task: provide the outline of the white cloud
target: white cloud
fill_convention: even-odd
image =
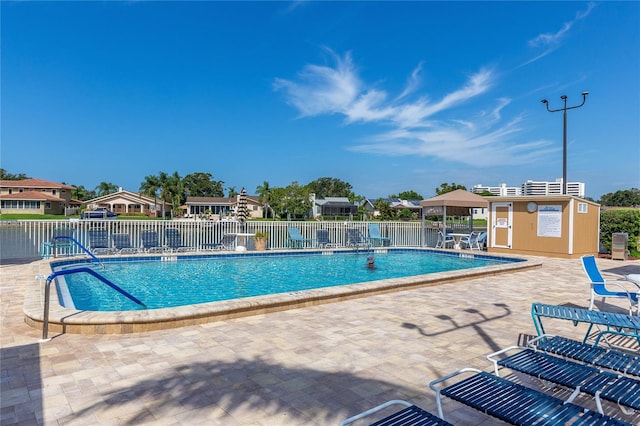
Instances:
[[[591,12],[595,5],[593,2],[587,3],[587,9],[583,11],[578,11],[574,19],[568,22],[563,23],[559,30],[552,33],[548,32],[539,34],[528,42],[529,46],[533,48],[541,48],[542,52],[538,53],[535,57],[526,61],[521,66],[527,65],[544,57],[556,50],[574,25],[579,21],[586,18]]]
[[[359,77],[349,53],[342,58],[332,53],[335,63],[334,67],[311,65],[305,66],[296,81],[277,79],[274,84],[275,89],[285,92],[287,102],[297,108],[302,116],[313,116],[323,114],[339,114],[344,116],[346,124],[373,123],[389,127],[390,131],[370,135],[365,142],[346,148],[358,152],[389,156],[422,156],[479,166],[486,166],[529,163],[547,153],[548,143],[543,141],[523,142],[518,140],[517,135],[522,131],[519,117],[506,122],[501,115],[510,102],[509,98],[500,98],[492,102],[489,110],[472,113],[458,113],[460,117],[455,117],[458,108],[473,99],[488,92],[495,83],[494,73],[489,69],[483,69],[468,77],[461,87],[445,95],[439,100],[431,101],[427,93],[412,101],[405,97],[416,90],[422,63],[415,69],[409,82],[401,95],[392,100],[384,90],[367,88]],[[454,118],[438,119],[437,116],[445,111]]]

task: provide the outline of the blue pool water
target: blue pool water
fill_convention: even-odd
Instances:
[[[391,250],[387,253],[375,253],[375,269],[367,268],[367,256],[372,253],[350,253],[294,255],[243,256],[239,257],[221,256],[169,261],[150,260],[107,262],[104,269],[95,269],[101,275],[144,302],[148,309],[182,306],[262,295],[283,293],[417,275],[479,267],[504,263],[496,258],[482,257],[467,258],[418,250]],[[95,311],[120,311],[144,309],[85,272],[65,275],[66,286],[76,309]]]

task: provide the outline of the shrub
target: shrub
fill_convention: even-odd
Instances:
[[[640,258],[640,252],[638,249],[638,240],[640,237],[640,209],[622,209],[618,210],[605,210],[601,211],[600,224],[600,241],[607,250],[611,251],[612,243],[612,233],[624,232],[628,234],[628,246],[629,254],[636,258]]]

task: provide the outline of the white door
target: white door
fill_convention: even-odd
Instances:
[[[490,247],[501,248],[511,248],[512,244],[512,232],[513,210],[513,204],[505,202],[506,203],[492,203],[491,212],[491,230]]]

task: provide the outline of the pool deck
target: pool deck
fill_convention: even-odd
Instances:
[[[589,306],[589,287],[579,260],[529,257],[541,267],[492,276],[473,277],[437,285],[375,295],[319,305],[162,330],[125,334],[50,334],[52,341],[40,343],[41,331],[25,324],[24,298],[37,282],[35,276],[48,273],[45,261],[0,266],[1,328],[1,424],[89,425],[93,424],[228,425],[336,425],[342,419],[390,399],[407,399],[432,412],[436,412],[435,395],[427,386],[429,381],[463,367],[491,368],[484,355],[513,344],[535,332],[530,314],[531,302]],[[446,399],[444,407],[446,419],[457,425],[494,425],[502,422]],[[640,274],[640,261],[597,260],[608,279],[614,274]],[[568,321],[548,321],[546,330],[579,339],[586,329]],[[640,424],[640,415],[625,416],[613,406],[605,405],[606,412],[634,424]],[[621,311],[625,302],[608,298],[606,305],[596,303],[599,309]],[[639,351],[635,341],[620,341],[628,350]],[[577,403],[591,407],[592,400],[578,397]]]

